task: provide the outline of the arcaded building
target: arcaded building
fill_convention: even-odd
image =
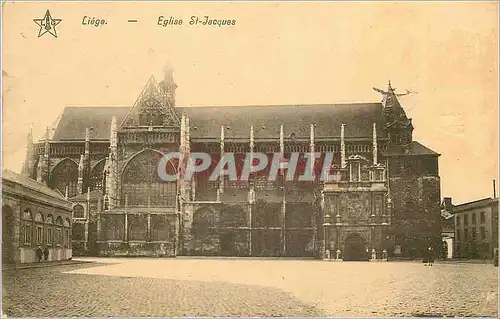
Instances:
[[[29,138],[25,173],[64,194],[73,202],[73,244],[75,253],[105,256],[165,256],[188,255],[272,256],[298,256],[325,257],[327,250],[333,256],[339,250],[342,258],[348,260],[370,259],[374,250],[377,259],[385,249],[389,256],[419,256],[429,245],[440,246],[440,180],[438,170],[438,154],[412,139],[413,127],[390,84],[387,91],[382,91],[382,103],[213,107],[180,107],[175,104],[176,85],[171,70],[166,70],[164,79],[159,84],[152,76],[136,100],[126,107],[66,107],[52,130],[48,130],[44,139],[35,143]],[[245,153],[281,154],[284,159],[289,159],[292,153],[300,153],[297,172],[292,180],[285,179],[286,170],[281,170],[276,180],[269,181],[269,168],[251,174],[248,179],[230,180],[226,175],[213,182],[208,178],[224,153],[234,153],[239,176]],[[190,181],[163,181],[158,174],[158,164],[163,155],[170,152],[192,153],[201,152],[210,154],[213,162],[206,171],[194,174]],[[334,153],[332,164],[327,166],[331,179],[323,181],[318,177],[325,166],[325,153]],[[296,176],[311,168],[317,175],[316,181],[300,182]],[[321,153],[321,157],[308,167],[306,153]],[[173,173],[184,174],[174,162],[168,169]]]
[[[38,246],[42,249],[48,248],[49,253],[47,261],[67,260],[72,258],[71,236],[72,224],[72,204],[57,191],[49,188],[45,185],[9,170],[2,170],[2,264],[32,263],[37,261],[36,252]]]

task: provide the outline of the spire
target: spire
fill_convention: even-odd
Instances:
[[[373,164],[376,165],[378,161],[378,149],[377,140],[376,127],[376,123],[373,123],[373,160]]]
[[[32,177],[33,169],[33,155],[34,151],[33,138],[33,127],[31,123],[30,129],[27,136],[27,150],[23,168],[23,175],[27,177]]]
[[[174,70],[172,66],[169,62],[167,62],[163,69],[163,74],[164,74],[162,83],[161,81],[160,83],[160,87],[168,102],[171,107],[175,106],[175,91],[177,87],[177,85],[174,80],[173,75]]]
[[[186,147],[189,153],[190,149],[190,121],[189,117],[186,116],[185,123],[186,128],[185,135],[186,143]]]
[[[49,140],[50,142],[50,130],[48,126],[47,125],[46,129],[44,141],[44,157],[48,159],[50,147]]]
[[[180,131],[180,150],[182,154],[185,150],[185,146],[186,126],[186,116],[184,115],[183,114],[181,118]]]
[[[280,147],[280,153],[283,158],[284,150],[284,124],[280,125],[280,141],[279,139]]]
[[[345,140],[345,124],[341,124],[341,147],[340,145],[341,151],[341,168],[345,168],[346,166]]]
[[[395,93],[395,89],[392,86],[390,80],[388,83],[388,87],[387,92],[384,96],[382,102],[384,108],[398,107],[402,107],[401,106]]]
[[[254,130],[253,126],[250,126],[250,151],[253,152],[254,148]]]
[[[83,182],[84,164],[84,155],[80,155],[80,159],[78,167],[78,178],[77,182],[78,194],[83,194]]]
[[[86,127],[85,132],[85,155],[88,156],[90,152],[90,148],[89,150],[90,144],[90,128],[88,127]]]
[[[114,115],[111,120],[110,131],[110,149],[111,153],[116,153],[117,149],[117,123],[116,118]]]
[[[39,158],[37,168],[37,181],[39,182],[43,182],[43,165],[44,159],[43,155],[39,155]]]

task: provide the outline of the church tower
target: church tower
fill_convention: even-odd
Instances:
[[[398,97],[406,95],[410,93],[408,90],[406,93],[399,94],[395,93],[395,89],[391,86],[391,82],[389,80],[388,88],[386,92],[376,89],[378,91],[383,94],[382,106],[383,105],[386,128],[391,145],[407,145],[411,143],[413,139],[412,138],[413,129],[412,120],[408,118],[404,110],[399,102]]]

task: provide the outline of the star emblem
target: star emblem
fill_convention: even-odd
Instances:
[[[36,19],[32,20],[40,27],[38,38],[47,33],[49,33],[55,37],[57,38],[56,26],[63,20],[59,19],[53,19],[51,15],[49,10],[47,10],[45,16],[40,19]]]

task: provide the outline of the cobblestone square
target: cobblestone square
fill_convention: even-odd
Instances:
[[[210,259],[181,258],[171,259],[105,259],[93,258],[94,263],[3,271],[3,312],[12,317],[83,316],[89,317],[110,316],[371,316],[485,316],[498,317],[498,269],[490,264],[446,263],[437,263],[431,268],[417,262],[327,262],[310,260]]]

